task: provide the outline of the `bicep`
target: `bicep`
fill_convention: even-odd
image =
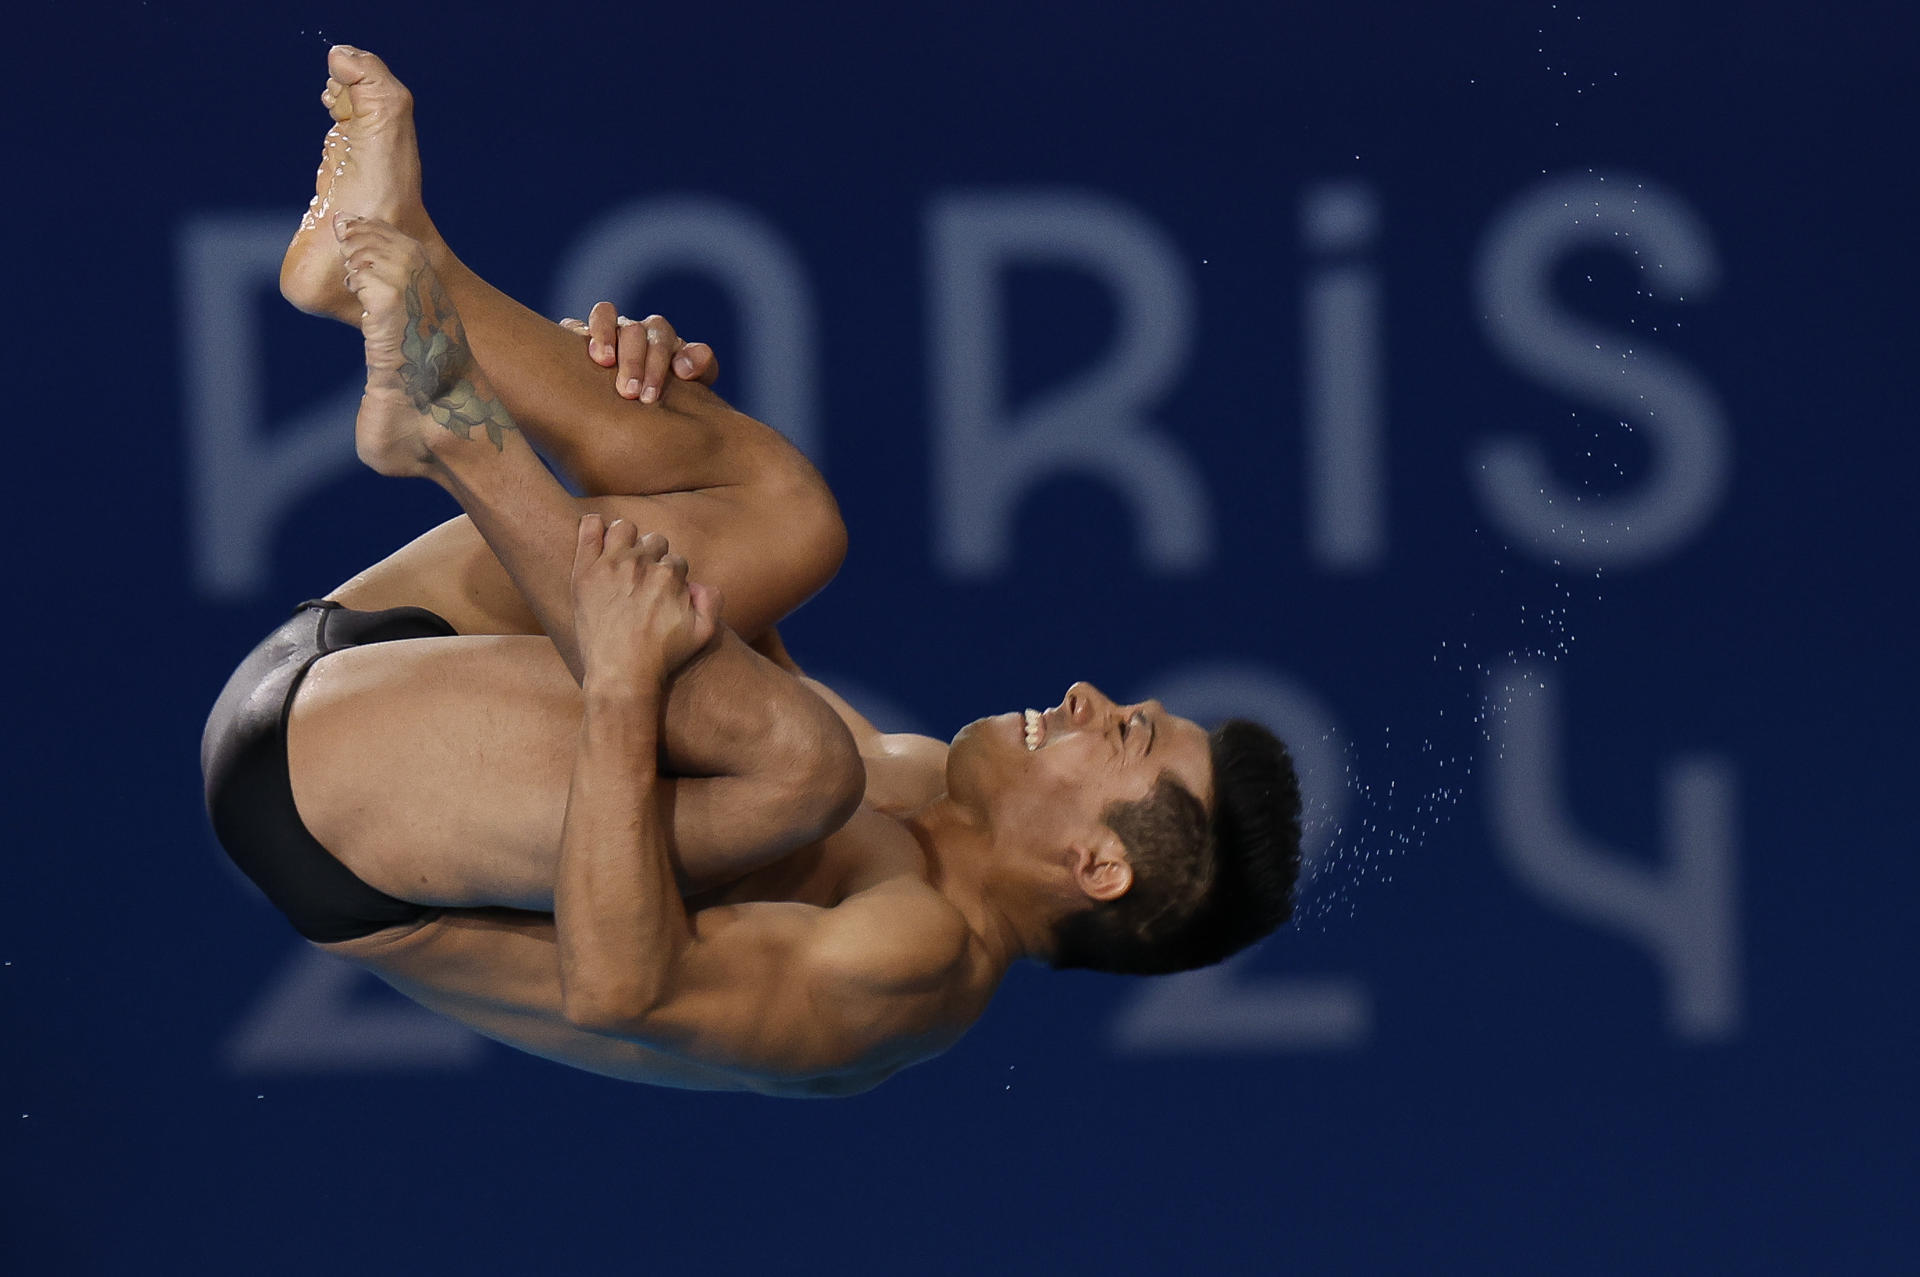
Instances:
[[[739,1089],[740,1078],[724,1069],[682,1058],[660,1049],[582,1028],[567,1019],[560,981],[556,931],[551,915],[507,910],[448,910],[398,941],[354,941],[323,947],[369,970],[415,1002],[492,1039],[534,1055],[588,1071],[625,1080],[695,1089]]]
[[[843,1067],[848,1049],[857,1049],[816,1006],[819,934],[829,910],[785,902],[765,902],[703,909],[693,917],[693,939],[678,956],[659,1002],[619,1028],[619,1036],[690,1060],[775,1074],[805,1075]]]
[[[809,1076],[853,1067],[892,1040],[913,1032],[926,1017],[953,942],[948,929],[916,918],[916,909],[887,902],[855,901],[830,909],[787,903],[757,903],[711,909],[695,915],[695,939],[680,956],[663,999],[631,1025],[627,1037],[694,1061],[736,1066],[775,1074]]]

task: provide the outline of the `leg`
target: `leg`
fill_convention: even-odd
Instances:
[[[387,221],[420,242],[452,305],[458,309],[475,356],[513,420],[591,495],[648,498],[642,511],[612,511],[668,536],[702,579],[728,595],[730,625],[751,641],[827,582],[845,555],[845,531],[830,493],[810,464],[775,432],[731,409],[700,385],[674,384],[658,404],[646,407],[620,398],[606,373],[584,358],[578,340],[481,281],[447,249],[421,203],[418,151],[413,129],[411,96],[377,57],[337,48],[328,58],[332,77],[324,96],[336,121],[326,140],[316,197],[282,264],[282,290],[298,307],[358,324],[361,307],[344,286],[328,215],[342,210]],[[423,600],[394,597],[390,572],[356,578],[364,607]],[[525,623],[506,606],[500,618]]]
[[[339,651],[316,662],[298,690],[288,724],[288,755],[295,805],[308,831],[361,880],[400,899],[446,907],[506,906],[550,912],[560,838],[581,711],[580,693],[546,638],[478,635],[385,643]],[[732,689],[759,676],[754,655],[742,648],[710,657],[705,687],[678,680],[669,693],[667,751],[677,770],[689,770],[679,757],[712,759],[712,773],[664,780],[676,863],[684,893],[719,886],[787,853],[813,831],[795,825],[790,814],[821,806],[820,782],[800,767],[745,766],[767,757],[803,758],[812,721],[749,699],[749,695],[793,696],[773,679],[741,696]],[[834,757],[830,739],[815,747],[818,757]],[[717,713],[687,712],[705,698]],[[697,731],[675,727],[690,718]]]
[[[381,223],[342,223],[342,245],[364,314],[369,383],[356,426],[360,456],[382,474],[428,476],[461,500],[552,637],[423,640],[340,653],[316,664],[296,702],[289,732],[296,801],[313,834],[369,883],[398,897],[439,904],[527,903],[549,890],[566,779],[552,769],[568,757],[578,693],[554,665],[553,649],[571,650],[570,559],[579,510],[526,445],[465,346],[460,324],[417,245]],[[684,774],[671,797],[674,836],[688,884],[710,885],[750,871],[837,827],[858,803],[864,777],[850,737],[826,703],[730,634],[676,678],[666,708],[668,766]]]

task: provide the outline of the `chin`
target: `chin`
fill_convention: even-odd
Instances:
[[[955,797],[980,794],[983,780],[994,769],[991,760],[1002,755],[1025,755],[1023,716],[1018,710],[1008,713],[975,720],[962,728],[950,742],[946,770],[948,794]]]
[[[961,728],[949,744],[950,751],[955,752],[980,750],[998,752],[1010,748],[1021,753],[1025,752],[1023,715],[1019,710],[978,719]]]

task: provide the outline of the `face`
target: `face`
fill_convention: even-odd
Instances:
[[[969,724],[953,741],[947,765],[948,793],[955,801],[984,814],[997,839],[1015,840],[1043,853],[1117,840],[1101,817],[1112,803],[1137,801],[1151,793],[1163,772],[1168,772],[1211,806],[1211,762],[1206,732],[1197,723],[1169,714],[1157,700],[1121,706],[1087,683],[1075,683],[1053,709],[1007,713]]]

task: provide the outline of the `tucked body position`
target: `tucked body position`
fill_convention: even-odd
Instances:
[[[201,748],[210,817],[225,849],[309,941],[366,968],[421,1004],[519,1049],[614,1077],[666,1085],[793,1095],[853,1094],[949,1047],[980,1015],[1015,961],[1151,975],[1211,964],[1264,937],[1290,917],[1299,864],[1299,792],[1287,750],[1265,727],[1239,719],[1209,731],[1152,701],[1124,705],[1077,683],[1054,706],[977,719],[951,741],[883,734],[791,661],[776,624],[837,572],[847,540],[832,494],[801,454],[710,391],[715,361],[657,317],[630,325],[603,303],[582,323],[552,324],[491,288],[452,254],[425,212],[411,95],[373,54],[334,48],[323,100],[331,112],[315,198],[283,262],[282,291],[298,308],[357,325],[366,343],[367,385],[355,426],[359,457],[381,474],[433,480],[465,511],[296,613],[247,656],[213,707]],[[572,497],[536,455],[535,444],[585,495]]]

